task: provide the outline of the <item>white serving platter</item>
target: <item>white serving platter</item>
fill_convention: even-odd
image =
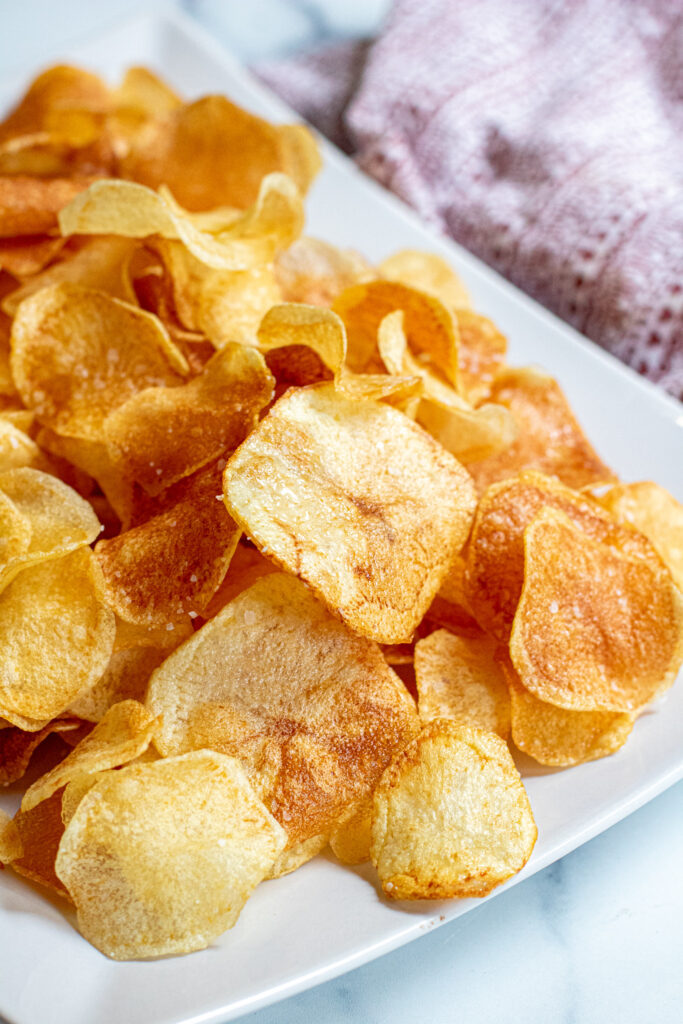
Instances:
[[[81,938],[63,907],[7,870],[0,875],[0,1015],[13,1024],[172,1024],[227,1021],[329,979],[381,955],[472,909],[478,901],[390,905],[379,896],[370,867],[349,870],[322,856],[290,876],[259,886],[236,926],[209,949],[187,957],[144,963],[113,963]],[[467,282],[477,308],[494,319],[509,338],[511,363],[539,363],[557,376],[600,455],[626,480],[655,479],[683,501],[683,407],[612,359],[457,246],[434,235],[405,206],[359,172],[344,156],[324,142],[325,167],[309,198],[307,232],[358,249],[374,261],[402,247],[430,249],[449,259]],[[639,720],[626,747],[612,758],[557,772],[519,760],[540,832],[530,864],[509,885],[523,880],[623,818],[683,776],[683,686],[679,686]],[[142,63],[157,71],[187,98],[220,91],[253,111],[276,121],[297,120],[294,114],[252,78],[191,21],[176,14],[142,16],[102,35],[48,53],[45,64],[67,59],[114,79],[128,66]],[[0,106],[10,104],[39,69],[31,67],[20,80],[0,84]],[[13,810],[19,799],[11,789],[0,798],[0,805]]]

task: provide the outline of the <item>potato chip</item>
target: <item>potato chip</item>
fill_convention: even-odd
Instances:
[[[135,66],[127,70],[121,83],[114,93],[115,113],[115,134],[124,154],[130,148],[130,140],[144,132],[152,119],[165,115],[182,106],[182,101],[170,88],[167,84],[147,68]]]
[[[291,873],[316,856],[327,846],[327,835],[318,835],[309,838],[294,846],[284,850],[278,858],[267,877],[272,880]]]
[[[458,388],[458,329],[452,314],[439,300],[427,294],[399,283],[377,280],[348,288],[338,296],[332,307],[344,322],[348,337],[348,366],[354,373],[375,372],[384,368],[377,347],[377,335],[380,324],[387,315],[397,310],[403,310],[405,332],[409,348],[419,356],[427,357],[453,387]]]
[[[623,712],[567,710],[540,700],[522,686],[511,664],[503,664],[510,692],[512,738],[519,749],[541,764],[557,767],[562,767],[582,763],[611,755],[622,747],[630,735],[635,719],[633,714]]]
[[[474,507],[472,484],[462,467],[407,417],[382,403],[353,401],[336,393],[332,385],[324,384],[289,392],[281,398],[228,462],[223,478],[227,509],[263,553],[305,581],[339,617],[360,634],[387,644],[409,640],[468,534]]]
[[[577,489],[591,483],[613,480],[615,476],[602,462],[583,433],[558,383],[550,376],[534,368],[504,369],[497,376],[491,388],[490,400],[509,409],[518,425],[517,440],[500,454],[467,465],[480,493],[492,483],[514,476],[519,470],[530,469],[558,477],[568,486]]]
[[[0,400],[4,405],[6,401],[16,401],[17,391],[13,378],[10,365],[10,349],[11,319],[5,314],[0,311]]]
[[[185,622],[180,624],[176,623],[173,630],[168,630],[166,625],[156,628],[141,624],[130,623],[116,616],[116,632],[113,655],[121,651],[131,651],[137,649],[154,649],[161,653],[164,657],[192,634],[194,630],[189,619]],[[97,685],[104,681],[104,675]],[[107,671],[111,668],[111,661]]]
[[[136,298],[127,274],[127,266],[135,250],[136,242],[129,239],[112,236],[87,239],[77,251],[63,253],[62,258],[42,272],[32,276],[3,300],[2,309],[14,317],[21,302],[42,288],[66,282],[107,292],[109,296],[135,304]]]
[[[25,404],[34,411],[42,423],[63,435],[95,441],[103,441],[103,425],[105,417],[134,394],[146,387],[181,383],[186,364],[158,320],[150,314],[95,290],[65,283],[43,289],[23,302],[13,323],[11,366],[17,387]]]
[[[0,267],[17,278],[39,274],[57,255],[65,244],[65,239],[48,235],[31,235],[12,238],[0,238]]]
[[[0,730],[0,785],[5,786],[9,785],[23,777],[29,765],[33,754],[39,745],[52,733],[59,733],[71,730],[77,727],[78,723],[68,719],[55,719],[38,732],[27,732],[13,726],[9,726]]]
[[[267,575],[238,596],[166,660],[150,679],[147,706],[153,715],[162,715],[162,724],[154,743],[164,756],[207,747],[239,757],[269,809],[288,831],[290,846],[328,831],[346,808],[369,794],[395,750],[416,732],[417,720],[414,704],[373,643],[354,635],[328,613],[303,584],[286,574]]]
[[[13,861],[19,859],[23,854],[23,847],[18,829],[14,821],[0,808],[0,864],[9,864]]]
[[[263,178],[271,172],[283,172],[291,177],[304,195],[322,164],[314,138],[307,128],[299,125],[272,125],[236,106],[224,97],[214,95],[205,97],[160,117],[141,138],[134,143],[122,166],[123,175],[154,188],[165,184],[180,203],[189,210],[207,210],[220,206],[247,207],[255,201]],[[188,164],[192,165],[192,173],[188,174]]]
[[[50,720],[60,714],[84,691],[94,684],[106,668],[113,647],[115,627],[113,614],[100,601],[101,582],[91,549],[82,548],[67,555],[34,565],[20,572],[0,595],[0,714],[9,721],[28,731],[38,731]]]
[[[262,319],[258,329],[258,344],[261,351],[265,352],[284,347],[301,346],[311,349],[337,379],[340,375],[345,362],[347,345],[344,325],[339,316],[329,310],[310,305],[287,303],[273,306]]]
[[[268,560],[254,547],[240,543],[237,547],[231,560],[225,576],[218,589],[203,612],[204,617],[208,619],[213,617],[227,604],[263,576],[279,571],[278,566]]]
[[[57,228],[59,211],[92,183],[92,178],[55,178],[43,179],[32,177],[18,176],[0,177],[0,237],[30,236],[49,232]]]
[[[370,856],[373,801],[371,797],[352,808],[350,812],[343,816],[330,835],[329,844],[332,851],[339,861],[344,864],[356,865],[369,860]]]
[[[458,722],[439,720],[430,723],[391,763],[374,794],[371,857],[378,871],[384,893],[392,899],[440,899],[458,897],[484,896],[524,866],[535,844],[537,831],[524,787],[505,742],[496,734]]]
[[[425,623],[443,628],[457,634],[466,635],[478,635],[482,632],[468,604],[465,592],[465,562],[462,556],[457,556],[441,586],[425,614]]]
[[[55,860],[60,841],[64,831],[61,815],[61,792],[57,792],[50,798],[28,812],[18,811],[13,821],[21,846],[21,855],[11,860],[11,867],[19,874],[50,889],[71,902],[71,897],[55,872]]]
[[[0,581],[4,574],[9,574],[9,569],[21,565],[31,544],[32,528],[30,522],[10,499],[0,491]]]
[[[135,701],[144,702],[148,683],[151,674],[162,662],[169,652],[165,649],[149,647],[135,647],[114,652],[103,675],[94,686],[75,701],[69,710],[80,719],[96,723],[102,720],[111,707],[121,702]],[[183,639],[190,634],[190,630]]]
[[[663,566],[590,538],[565,515],[553,508],[542,509],[524,532],[524,584],[510,636],[510,657],[524,687],[541,700],[574,711],[635,711],[672,684],[683,660],[683,598]]]
[[[329,307],[340,292],[354,284],[373,279],[377,276],[373,269],[361,255],[352,250],[342,250],[316,238],[304,237],[298,239],[287,249],[277,254],[275,261],[275,274],[282,293],[283,302],[300,303]]]
[[[100,780],[110,775],[113,769],[109,769],[90,773],[81,773],[68,782],[63,791],[61,801],[61,817],[64,827],[68,825],[83,797]]]
[[[0,418],[0,474],[15,468],[27,467],[42,470],[48,470],[47,460],[36,443],[31,439],[29,435],[4,418]]]
[[[458,720],[466,724],[493,732],[506,739],[510,730],[510,702],[504,677],[495,659],[497,643],[488,637],[466,638],[454,635],[445,630],[439,630],[418,641],[415,647],[415,670],[418,693],[418,708],[421,720],[425,724],[440,718]]]
[[[644,481],[638,483],[614,485],[598,499],[601,505],[621,521],[632,525],[648,538],[670,572],[679,589],[683,590],[683,508],[667,490],[652,482]]]
[[[285,845],[287,835],[257,799],[238,761],[207,750],[174,758],[126,767],[103,777],[83,796],[63,835],[56,860],[56,871],[76,903],[80,931],[105,955],[121,960],[185,953],[205,947],[233,924],[255,886],[267,875]]]
[[[188,614],[201,612],[217,589],[226,572],[240,535],[240,529],[227,513],[218,493],[220,486],[220,470],[210,466],[181,483],[180,491],[157,515],[109,540],[99,541],[95,552],[104,576],[106,601],[121,619],[143,626],[165,628],[170,631],[186,622]]]
[[[157,723],[142,704],[134,700],[125,700],[111,707],[95,727],[59,764],[35,781],[26,791],[22,800],[22,811],[26,812],[50,797],[69,782],[80,775],[118,767],[134,759],[146,750],[152,740]]]
[[[494,378],[504,365],[507,348],[507,340],[491,320],[469,309],[456,308],[455,313],[459,334],[459,364],[460,376],[463,392],[470,402],[477,404],[483,400],[491,397],[492,385]],[[495,397],[494,402],[501,401]]]
[[[621,525],[588,496],[579,495],[555,479],[529,470],[501,483],[493,485],[485,492],[478,506],[470,538],[464,554],[467,567],[465,579],[465,597],[478,623],[502,642],[507,642],[522,588],[524,576],[524,530],[543,507],[548,506],[562,511],[592,539],[609,544],[634,556],[659,563],[656,552],[644,536],[627,525]]]
[[[472,304],[468,292],[462,280],[445,260],[435,254],[411,249],[403,249],[391,255],[379,265],[378,270],[384,278],[415,288],[434,296],[445,305],[455,309],[467,309]]]

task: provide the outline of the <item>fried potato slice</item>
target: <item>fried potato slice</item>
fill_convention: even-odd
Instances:
[[[301,194],[305,194],[322,164],[313,135],[302,125],[273,125],[236,106],[223,96],[210,95],[174,110],[159,118],[141,138],[134,143],[122,166],[123,175],[154,188],[165,184],[181,204],[191,211],[209,210],[221,206],[248,207],[256,199],[263,177],[273,172],[283,172],[292,178]],[[187,174],[188,164],[192,165],[192,174]]]
[[[341,863],[355,865],[368,861],[370,857],[373,802],[371,797],[352,808],[347,814],[342,817],[330,835],[329,844],[334,854]]]
[[[249,545],[239,543],[230,562],[227,572],[218,589],[205,609],[203,615],[208,619],[213,617],[227,604],[263,576],[279,571],[279,567],[267,559],[255,548]]]
[[[151,120],[165,115],[182,106],[182,101],[165,82],[145,67],[136,66],[127,69],[122,81],[114,93],[115,112],[114,116],[115,132],[119,145],[123,144],[123,152],[128,152],[131,139],[137,137],[146,130]]]
[[[0,809],[0,864],[9,864],[13,861],[19,859],[23,853],[23,847],[18,829],[14,821],[4,810]]]
[[[411,698],[384,661],[379,647],[357,636],[331,616],[302,583],[280,572],[260,579],[219,612],[163,663],[150,680],[147,702],[150,713],[163,719],[154,743],[164,756],[207,747],[239,757],[271,812],[287,830],[291,846],[328,831],[348,806],[369,795],[394,752],[417,731],[417,715]]]
[[[281,398],[228,462],[223,476],[226,508],[262,552],[305,581],[339,617],[360,634],[384,643],[409,641],[468,534],[474,508],[472,483],[460,464],[408,418],[383,403],[353,401],[335,392],[334,385],[324,384],[289,392]]]
[[[15,468],[27,467],[40,470],[46,470],[48,466],[47,460],[36,443],[32,440],[30,436],[11,422],[3,418],[0,421],[0,474]]]
[[[103,441],[103,424],[107,415],[134,394],[147,386],[180,384],[187,364],[156,317],[96,290],[64,283],[43,289],[23,302],[13,323],[11,366],[16,385],[25,404],[34,411],[42,423],[63,435],[95,441]]]
[[[524,787],[505,742],[496,734],[458,722],[438,719],[428,725],[390,764],[374,794],[371,855],[386,895],[393,899],[440,899],[458,897],[484,896],[525,866],[538,834]]]
[[[82,797],[62,837],[56,861],[56,872],[75,901],[81,933],[102,952],[117,960],[138,959],[189,952],[205,947],[234,924],[253,889],[267,875],[286,844],[286,834],[255,795],[238,760],[205,750],[151,763],[133,765],[105,775]]]
[[[377,274],[361,255],[352,250],[343,250],[313,237],[302,237],[293,242],[290,247],[275,256],[275,275],[282,292],[283,301],[289,303],[302,303],[328,308],[340,292],[352,285],[375,278]]]
[[[378,269],[382,277],[420,290],[436,297],[445,305],[455,309],[468,309],[471,305],[469,294],[463,281],[447,262],[436,254],[412,249],[404,249],[394,253],[379,264]]]
[[[0,490],[0,581],[4,575],[9,575],[10,570],[15,567],[20,567],[31,544],[32,527],[30,522],[10,499]]]
[[[504,663],[503,667],[509,687],[511,710],[511,728],[512,738],[517,748],[542,764],[557,767],[563,767],[597,759],[613,754],[623,746],[631,733],[635,719],[633,714],[625,712],[567,710],[540,700],[522,686],[516,673],[509,663]]]
[[[416,643],[414,664],[418,694],[418,708],[421,720],[425,724],[437,719],[454,719],[476,727],[494,732],[506,739],[510,730],[510,703],[506,683],[495,657],[497,646],[495,641],[487,637],[467,638],[454,635],[446,630],[438,630]]]
[[[601,505],[621,521],[632,525],[649,539],[670,572],[679,589],[683,590],[683,507],[667,490],[650,480],[628,484],[616,484],[598,499]]]
[[[465,580],[466,566],[463,558],[460,554],[455,560],[425,615],[425,622],[461,635],[480,635],[482,631],[472,613],[465,595]]]
[[[49,232],[57,228],[59,211],[78,195],[91,185],[93,178],[48,178],[44,179],[26,176],[0,176],[0,237],[30,236]]]
[[[19,874],[50,889],[71,902],[71,897],[55,872],[55,860],[60,841],[64,831],[61,815],[62,792],[57,792],[50,798],[28,812],[18,811],[12,822],[18,834],[21,853],[10,861],[12,869]]]
[[[188,614],[202,612],[224,577],[242,531],[228,514],[220,498],[220,470],[210,465],[177,485],[178,489],[158,514],[111,539],[100,541],[94,550],[105,579],[105,600],[121,619],[142,626],[173,630],[187,621]]]
[[[10,722],[28,731],[37,731],[68,708],[77,697],[95,683],[105,670],[112,652],[115,630],[113,613],[100,602],[101,577],[90,548],[82,548],[67,555],[37,564],[19,573],[0,595],[0,714]]]
[[[152,672],[162,663],[170,651],[151,646],[115,650],[104,673],[94,686],[75,701],[69,709],[70,713],[85,721],[95,723],[100,722],[111,708],[121,702],[144,702],[146,695],[147,685]],[[186,639],[190,631],[182,639]]]
[[[328,840],[326,835],[317,835],[303,841],[295,846],[285,849],[273,866],[268,876],[269,879],[275,879],[291,873],[323,851],[327,845]]]
[[[246,437],[258,422],[259,414],[272,398],[274,381],[260,352],[240,344],[230,344],[214,355],[200,374],[186,384],[176,388],[155,387],[139,392],[112,413],[105,422],[105,430],[113,460],[125,477],[135,480],[151,495],[155,495],[224,454],[233,451]]]
[[[102,719],[59,764],[35,781],[25,792],[21,804],[22,811],[27,812],[48,798],[78,776],[121,766],[137,757],[146,750],[152,740],[157,723],[142,704],[135,700],[127,700],[116,704],[108,710]]]
[[[79,723],[69,719],[55,719],[38,732],[28,732],[12,726],[0,729],[0,785],[5,786],[9,785],[23,777],[29,765],[33,754],[39,745],[51,734],[64,732],[75,729]]]
[[[552,377],[532,367],[502,369],[491,386],[489,400],[509,409],[518,426],[517,440],[502,453],[467,465],[480,493],[491,484],[513,476],[521,470],[530,469],[559,477],[567,486],[578,489],[588,484],[613,480],[615,476],[601,460],[583,433],[560,386]]]
[[[567,515],[553,508],[543,508],[524,532],[524,584],[510,636],[510,657],[524,687],[541,700],[574,711],[636,711],[672,684],[683,660],[683,597],[662,565],[589,538]]]
[[[57,255],[65,244],[65,239],[48,235],[41,234],[0,239],[0,268],[20,279],[29,276],[39,274]]]
[[[136,298],[127,271],[128,265],[135,251],[137,244],[134,240],[112,236],[105,236],[85,240],[75,252],[69,251],[62,253],[62,258],[40,273],[36,273],[2,300],[2,309],[11,316],[15,315],[21,302],[42,288],[65,283],[70,283],[106,292],[111,297],[135,304]]]
[[[465,594],[467,602],[479,624],[503,643],[507,642],[522,588],[524,576],[524,530],[544,506],[557,509],[564,513],[592,539],[614,546],[630,554],[660,564],[653,547],[643,535],[628,525],[619,523],[587,495],[580,495],[555,479],[533,471],[529,471],[490,487],[480,499],[470,538],[464,554],[467,568],[465,578]]]
[[[336,299],[332,308],[344,321],[348,337],[348,366],[353,372],[364,373],[375,372],[383,368],[377,345],[378,330],[383,318],[397,310],[402,310],[404,315],[404,327],[409,347],[413,352],[430,360],[452,386],[458,389],[458,333],[457,324],[450,310],[435,297],[396,282],[376,280],[346,288]]]
[[[455,313],[460,338],[459,351],[459,362],[460,378],[464,395],[475,405],[487,398],[502,405],[498,398],[492,398],[492,382],[504,365],[507,348],[507,340],[492,321],[470,309],[456,308]]]

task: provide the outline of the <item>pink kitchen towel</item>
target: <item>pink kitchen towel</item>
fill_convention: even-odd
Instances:
[[[672,0],[398,0],[380,38],[372,44],[346,44],[258,70],[260,75],[305,117],[354,155],[360,166],[417,209],[420,214],[589,337],[677,397],[683,399],[683,4]]]

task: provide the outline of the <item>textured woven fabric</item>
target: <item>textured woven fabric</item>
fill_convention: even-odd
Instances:
[[[300,113],[354,155],[360,166],[416,208],[420,214],[589,337],[679,398],[683,397],[683,5],[672,0],[422,0],[399,0],[380,38],[372,46],[345,44],[258,71]]]

